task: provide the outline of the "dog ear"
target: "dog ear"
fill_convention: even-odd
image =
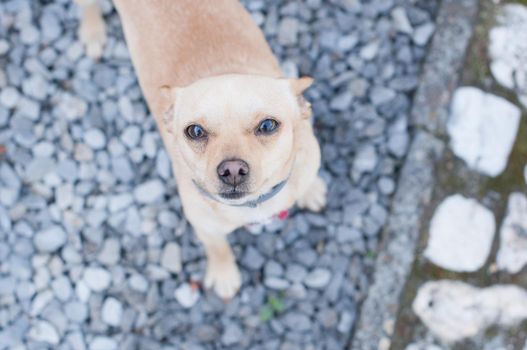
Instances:
[[[303,92],[311,86],[314,80],[310,77],[302,77],[297,79],[288,79],[290,87],[297,99],[301,114],[302,119],[308,119],[312,113],[311,108],[311,104],[302,96]]]
[[[164,112],[163,117],[163,122],[168,132],[172,134],[172,123],[174,116],[174,105],[179,88],[175,87],[171,87],[167,85],[162,85],[160,89],[161,94],[166,101],[169,101],[169,109]]]
[[[305,90],[311,86],[314,80],[310,77],[305,76],[297,79],[289,79],[290,86],[294,94],[298,96],[302,94]]]

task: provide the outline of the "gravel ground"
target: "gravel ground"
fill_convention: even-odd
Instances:
[[[214,348],[273,349],[342,349],[349,343],[360,303],[364,299],[381,229],[386,221],[400,163],[405,156],[410,137],[407,126],[412,93],[417,85],[420,67],[434,28],[432,19],[438,0],[243,1],[265,33],[288,75],[312,75],[317,83],[307,94],[314,107],[316,131],[323,148],[323,176],[329,184],[329,208],[320,215],[295,211],[289,220],[267,226],[264,233],[255,235],[240,230],[230,237],[244,278],[241,293],[227,304],[200,288],[205,266],[204,253],[183,217],[167,156],[144,103],[128,55],[118,19],[109,2],[103,2],[110,37],[102,62],[95,63],[85,57],[75,34],[78,26],[77,8],[69,1],[8,0],[0,3],[0,251],[0,349],[210,349]]]

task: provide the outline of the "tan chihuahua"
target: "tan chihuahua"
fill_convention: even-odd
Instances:
[[[317,175],[320,164],[320,149],[310,124],[311,108],[301,95],[311,84],[312,78],[285,79],[262,33],[243,6],[237,0],[114,0],[123,25],[126,39],[141,86],[170,156],[185,214],[205,248],[208,260],[204,286],[213,288],[221,298],[232,298],[241,286],[240,274],[226,235],[242,226],[267,220],[297,203],[299,207],[319,212],[326,204],[326,184]],[[101,56],[105,38],[105,31],[101,13],[94,0],[77,0],[83,12],[79,34],[90,56]]]

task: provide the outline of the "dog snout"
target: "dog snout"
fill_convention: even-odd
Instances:
[[[221,162],[217,168],[217,173],[219,177],[222,182],[228,185],[235,186],[239,185],[243,183],[247,180],[249,173],[249,165],[245,161],[238,159],[232,160],[225,160]]]

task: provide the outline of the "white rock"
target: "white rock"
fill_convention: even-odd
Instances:
[[[0,104],[8,108],[14,108],[19,100],[20,96],[20,94],[16,88],[12,87],[5,87],[0,93]]]
[[[151,180],[143,183],[135,188],[134,192],[134,196],[137,201],[142,204],[149,204],[155,202],[163,196],[165,192],[165,188],[162,182],[156,179],[157,180]]]
[[[117,327],[121,324],[123,309],[122,303],[118,300],[112,297],[107,297],[103,304],[101,315],[102,321],[111,326]]]
[[[377,163],[377,156],[375,148],[373,145],[368,145],[359,149],[357,153],[353,162],[353,170],[359,173],[370,172],[374,170]]]
[[[403,7],[397,7],[392,10],[391,15],[394,22],[394,25],[397,30],[403,33],[410,34],[414,31],[409,20],[407,16],[406,11]]]
[[[135,147],[139,142],[141,137],[141,132],[140,128],[136,125],[129,125],[123,132],[120,139],[122,143],[131,148]]]
[[[318,268],[312,271],[305,277],[304,282],[305,285],[311,288],[320,289],[326,287],[329,282],[331,278],[331,272],[326,269]]]
[[[486,93],[476,88],[470,87],[462,87],[455,92],[452,103],[450,118],[447,125],[447,129],[451,140],[451,146],[454,153],[466,162],[468,166],[484,174],[494,177],[502,173],[506,167],[509,155],[514,144],[519,125],[521,113],[519,108],[501,97]]]
[[[435,25],[432,23],[427,23],[415,28],[412,39],[418,45],[422,46],[426,45],[432,36],[435,30]]]
[[[89,130],[84,133],[84,140],[87,145],[92,149],[97,150],[102,149],[106,144],[106,137],[102,131],[94,128]]]
[[[109,209],[111,213],[114,213],[129,207],[130,205],[133,201],[133,196],[129,193],[123,193],[115,195],[114,195],[110,197],[109,204]]]
[[[34,242],[35,246],[38,251],[46,253],[50,253],[56,251],[66,243],[67,239],[66,233],[64,231],[61,226],[52,226],[36,233],[34,238]]]
[[[489,56],[491,60],[490,68],[495,79],[502,85],[507,88],[516,90],[520,100],[527,108],[527,7],[517,4],[508,4],[503,7],[501,12],[497,19],[497,26],[490,30],[489,35]]]
[[[495,219],[493,213],[473,199],[466,198],[459,194],[455,194],[445,199],[437,208],[430,223],[430,237],[424,255],[433,263],[443,268],[458,272],[472,272],[481,268],[487,259],[491,248],[495,230]]]
[[[106,289],[110,286],[111,280],[111,274],[106,270],[102,268],[96,267],[89,267],[84,270],[83,280],[88,288],[94,292],[98,292],[102,291]]]
[[[120,258],[120,254],[121,246],[119,240],[113,238],[109,238],[105,240],[105,241],[97,257],[98,261],[105,265],[111,266],[116,264]]]
[[[426,283],[420,287],[412,306],[414,311],[425,325],[438,337],[447,342],[454,342],[477,334],[492,325],[513,326],[527,318],[527,291],[517,286],[511,285],[498,285],[482,289],[477,288],[460,281],[441,280]]]
[[[53,345],[58,345],[60,341],[59,335],[55,327],[48,322],[43,320],[37,320],[29,330],[27,334],[28,338],[34,341],[40,342],[44,342]]]
[[[174,294],[177,301],[185,308],[191,308],[198,300],[200,296],[199,292],[191,287],[188,283],[185,283],[176,289]]]
[[[161,260],[161,266],[171,272],[176,273],[180,272],[182,267],[181,260],[181,255],[180,248],[178,244],[174,242],[170,242],[165,245],[162,253]]]
[[[138,274],[134,274],[129,278],[128,282],[131,288],[132,289],[136,291],[141,293],[145,293],[148,289],[149,283],[148,285],[148,280],[143,276]]]
[[[510,273],[518,273],[527,263],[527,196],[521,193],[517,192],[510,195],[508,201],[507,213],[500,230],[500,247],[497,256],[497,265],[500,270],[505,270]]]
[[[68,278],[64,276],[59,276],[53,281],[51,285],[56,298],[64,302],[68,300],[70,297],[72,293],[72,287],[70,282]]]
[[[89,350],[115,350],[118,348],[118,344],[115,340],[108,337],[101,336],[97,336],[90,342],[89,346]]]
[[[45,290],[37,294],[33,300],[31,305],[30,314],[31,316],[35,316],[39,315],[44,308],[53,300],[53,293],[48,289]]]

